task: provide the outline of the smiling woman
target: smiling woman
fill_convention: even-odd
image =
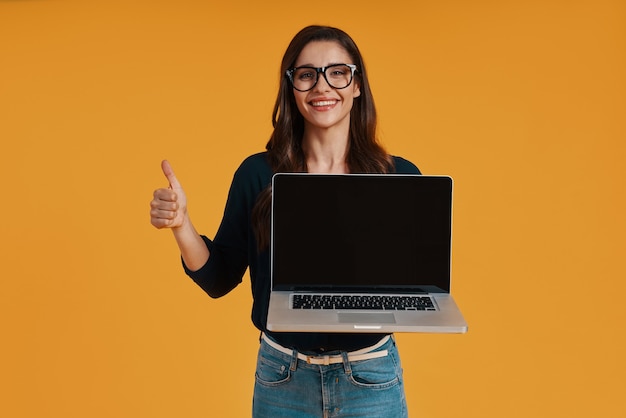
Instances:
[[[246,159],[235,173],[222,222],[213,241],[197,233],[187,211],[187,196],[168,162],[161,165],[170,187],[156,190],[151,205],[151,220],[154,227],[171,229],[181,252],[187,274],[211,296],[220,298],[241,283],[245,271],[249,266],[254,300],[252,312],[253,323],[263,335],[258,355],[253,404],[253,417],[317,417],[328,413],[364,417],[407,417],[407,410],[401,366],[395,340],[386,335],[374,334],[308,333],[272,333],[266,328],[270,282],[270,264],[268,247],[270,183],[273,173],[289,171],[325,173],[419,173],[417,167],[406,160],[388,155],[378,143],[376,136],[376,115],[363,61],[354,42],[345,32],[332,27],[310,26],[299,32],[288,47],[282,62],[280,89],[274,111],[274,131],[267,145],[267,152],[253,155]]]

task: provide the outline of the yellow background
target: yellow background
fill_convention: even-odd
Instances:
[[[248,280],[224,299],[211,300],[182,272],[172,234],[149,226],[148,206],[153,189],[166,185],[158,163],[168,157],[190,197],[190,210],[199,230],[212,236],[218,225],[233,171],[245,156],[262,150],[271,129],[270,117],[277,86],[279,62],[290,38],[302,27],[316,22],[342,27],[355,38],[365,57],[380,114],[380,132],[387,150],[412,160],[427,174],[449,174],[456,179],[453,256],[453,292],[471,327],[468,335],[398,335],[411,417],[626,417],[625,267],[626,3],[618,0],[560,1],[286,1],[137,1],[1,0],[0,5],[0,333],[0,416],[12,417],[249,417],[258,334],[250,322],[250,292]]]

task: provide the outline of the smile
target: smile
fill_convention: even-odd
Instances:
[[[311,105],[315,107],[318,107],[331,106],[337,103],[337,100],[326,100],[324,101],[315,101],[311,102]]]

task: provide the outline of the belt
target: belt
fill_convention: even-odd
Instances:
[[[383,357],[388,356],[388,350],[373,351],[382,346],[389,340],[390,336],[386,335],[377,344],[365,348],[347,353],[348,361],[358,361]],[[319,365],[327,365],[341,363],[343,362],[343,357],[341,354],[335,355],[315,355],[313,356],[307,355],[297,352],[297,358],[310,364]],[[262,333],[262,339],[271,347],[281,352],[293,356],[294,350],[284,347],[276,342],[267,337],[265,333]]]

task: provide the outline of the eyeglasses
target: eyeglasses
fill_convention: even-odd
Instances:
[[[285,72],[295,89],[302,92],[309,91],[315,87],[319,79],[319,74],[322,73],[329,86],[336,89],[342,89],[347,87],[351,84],[354,74],[358,66],[351,64],[336,64],[323,67],[319,67],[303,66],[290,69]]]

